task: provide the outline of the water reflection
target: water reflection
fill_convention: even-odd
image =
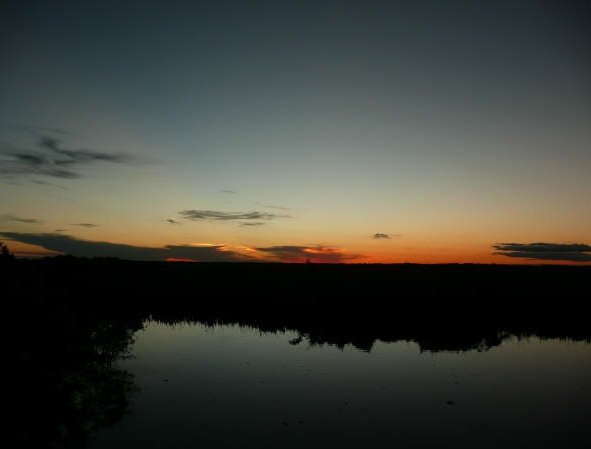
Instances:
[[[407,341],[417,343],[422,352],[486,350],[499,345],[506,339],[514,336],[520,338],[535,337],[591,342],[591,330],[583,316],[574,312],[564,313],[554,309],[546,311],[542,314],[525,309],[500,309],[476,313],[468,304],[458,308],[436,307],[428,305],[422,310],[420,305],[398,306],[395,310],[370,302],[366,304],[342,301],[334,303],[328,302],[321,307],[309,308],[305,305],[297,305],[287,308],[259,304],[252,308],[233,303],[226,308],[192,308],[188,306],[173,308],[152,307],[149,317],[154,321],[167,324],[190,323],[210,326],[221,325],[235,325],[252,328],[269,333],[291,330],[298,334],[288,343],[295,345],[305,342],[314,345],[332,345],[342,349],[346,345],[350,345],[362,351],[370,352],[377,341],[388,342]]]
[[[211,326],[201,323],[178,323],[174,325],[151,321],[138,335],[134,349],[137,357],[125,362],[125,367],[134,373],[142,392],[137,399],[134,413],[123,420],[121,424],[98,434],[93,448],[126,447],[158,448],[217,447],[317,447],[418,447],[489,448],[502,446],[524,448],[557,447],[584,448],[590,441],[587,423],[591,402],[591,349],[587,343],[551,339],[506,337],[501,344],[487,350],[422,352],[415,341],[375,342],[370,353],[360,351],[349,344],[342,346],[311,344],[304,339],[299,345],[289,345],[299,334],[294,331],[263,333],[258,329],[233,325]]]
[[[133,374],[117,365],[118,361],[128,356],[135,331],[142,327],[141,321],[136,319],[110,319],[86,312],[81,308],[70,308],[40,303],[34,304],[34,309],[29,308],[32,304],[28,303],[13,307],[10,327],[15,326],[12,335],[16,337],[10,343],[17,356],[16,370],[11,370],[11,385],[18,398],[12,410],[17,425],[12,429],[16,434],[17,447],[77,448],[86,446],[90,435],[98,429],[116,423],[128,412],[133,394],[136,390]]]
[[[12,314],[14,323],[27,323],[27,332],[15,333],[18,362],[14,382],[22,398],[16,408],[17,432],[21,445],[32,447],[104,448],[271,447],[293,448],[305,445],[332,447],[521,447],[588,447],[591,439],[587,424],[591,411],[591,351],[588,328],[579,320],[505,321],[467,322],[457,317],[411,319],[407,316],[360,313],[331,313],[327,310],[287,311],[259,311],[225,308],[223,312],[149,306],[132,310],[96,308],[78,302],[60,303],[24,304]]]

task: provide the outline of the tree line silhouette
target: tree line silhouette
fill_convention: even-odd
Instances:
[[[0,264],[12,263],[15,259],[14,255],[11,253],[7,245],[0,241]]]

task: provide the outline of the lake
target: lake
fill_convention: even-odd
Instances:
[[[117,368],[130,374],[134,387],[127,412],[121,419],[92,433],[88,446],[93,449],[120,448],[300,448],[305,446],[337,448],[382,447],[418,448],[429,447],[478,448],[591,448],[591,345],[588,341],[503,335],[498,344],[466,350],[429,350],[414,341],[404,340],[385,342],[378,339],[367,347],[360,348],[349,344],[312,344],[306,335],[291,331],[263,332],[253,327],[233,325],[208,325],[197,322],[170,324],[146,320],[142,329],[135,331],[129,352],[130,357],[116,362]]]

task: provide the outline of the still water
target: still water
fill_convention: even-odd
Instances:
[[[245,448],[358,447],[549,448],[591,448],[591,345],[584,342],[537,338],[519,339],[513,337],[490,349],[458,352],[425,352],[415,343],[403,341],[392,343],[376,342],[368,353],[350,346],[311,345],[294,332],[264,333],[252,328],[195,324],[167,325],[150,321],[136,335],[131,350],[132,357],[118,362],[119,367],[132,374],[137,388],[128,414],[112,426],[98,431],[90,443],[90,448]]]

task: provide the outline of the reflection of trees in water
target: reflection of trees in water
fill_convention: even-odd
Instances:
[[[319,303],[285,304],[258,302],[243,298],[235,301],[205,300],[133,299],[110,301],[108,297],[86,297],[15,301],[6,315],[10,318],[9,335],[13,336],[12,347],[16,348],[16,368],[12,385],[21,399],[14,409],[17,423],[15,430],[22,446],[39,447],[71,448],[84,446],[95,429],[115,423],[129,410],[131,396],[135,389],[133,375],[117,367],[117,361],[128,356],[134,333],[148,319],[170,324],[185,322],[209,325],[240,325],[266,332],[296,331],[298,335],[290,344],[334,345],[340,348],[349,345],[368,352],[376,342],[414,341],[425,351],[447,351],[488,350],[510,336],[571,339],[590,341],[591,334],[585,317],[568,309],[537,309],[513,307],[510,314],[498,304],[483,314],[461,314],[462,308],[438,307],[404,306],[398,301],[396,309],[388,309],[381,303],[353,299]]]
[[[345,300],[339,306],[327,304],[311,309],[307,305],[293,306],[287,309],[280,307],[245,307],[238,304],[222,307],[175,307],[169,302],[163,307],[155,307],[149,317],[165,324],[186,323],[200,323],[208,326],[225,325],[237,325],[271,333],[296,331],[299,335],[291,340],[289,344],[331,345],[342,349],[348,344],[360,350],[370,352],[376,341],[389,342],[407,341],[416,343],[422,351],[449,351],[456,352],[473,350],[484,351],[500,345],[505,340],[516,337],[520,338],[537,337],[543,339],[558,339],[591,342],[591,333],[585,319],[580,315],[572,314],[560,316],[554,309],[534,317],[526,310],[513,309],[513,315],[491,311],[476,319],[466,310],[466,315],[452,311],[420,309],[414,307],[399,307],[395,314],[385,308],[359,307],[347,309]]]
[[[141,321],[134,319],[110,320],[91,316],[79,307],[52,307],[38,303],[32,308],[22,306],[13,315],[13,322],[22,324],[22,328],[15,328],[15,335],[19,335],[15,342],[18,360],[14,386],[18,389],[19,403],[16,408],[17,438],[22,447],[48,447],[63,448],[84,447],[93,430],[115,423],[128,411],[131,393],[135,390],[133,375],[116,366],[117,360],[129,356],[129,347],[133,340],[133,333],[141,327]]]

